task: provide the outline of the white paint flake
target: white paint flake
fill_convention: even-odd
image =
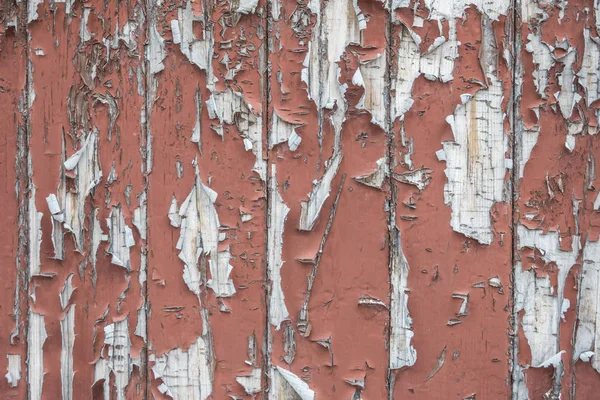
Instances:
[[[65,281],[65,284],[59,295],[60,302],[62,310],[64,311],[69,303],[72,295],[76,288],[72,286],[72,280],[74,275],[72,272],[67,278]]]
[[[313,100],[319,110],[324,109],[334,110],[329,115],[334,131],[334,148],[339,149],[342,125],[345,118],[347,106],[344,96],[346,85],[339,83],[340,71],[338,63],[349,44],[361,44],[361,30],[366,28],[367,19],[361,12],[357,0],[331,0],[325,3],[323,13],[321,13],[320,2],[312,0],[308,5],[316,19],[315,25],[312,29],[313,35],[308,47],[308,51],[303,64],[302,81],[306,83],[309,99]]]
[[[237,7],[232,7],[234,11],[239,13],[242,14],[254,14],[257,6],[258,6],[258,0],[233,0],[232,5],[236,3],[237,3]]]
[[[37,20],[39,17],[37,10],[39,5],[44,3],[44,0],[33,0],[27,2],[27,23],[29,24],[35,20]]]
[[[584,52],[580,71],[577,74],[579,82],[586,94],[586,104],[589,108],[592,103],[600,98],[600,87],[598,75],[600,70],[600,41],[598,38],[590,36],[590,29],[584,29],[583,31],[585,42]]]
[[[580,359],[586,362],[591,362],[592,367],[600,373],[600,328],[600,300],[599,296],[600,290],[600,241],[592,242],[588,239],[585,244],[583,251],[582,264],[582,271],[580,280],[579,293],[577,327],[576,335],[573,348],[573,361]]]
[[[408,289],[407,282],[409,270],[409,266],[402,249],[402,244],[400,232],[397,227],[394,227],[392,232],[391,255],[390,261],[391,279],[391,291],[390,312],[391,316],[390,327],[390,337],[389,341],[390,363],[389,368],[393,370],[414,365],[417,357],[417,353],[410,343],[414,334],[411,329],[412,321],[409,315],[408,308]]]
[[[138,197],[138,202],[139,206],[134,210],[133,224],[137,229],[139,233],[142,240],[146,240],[147,230],[146,222],[147,220],[146,209],[147,211],[146,204],[146,191],[143,191]]]
[[[273,163],[270,180],[269,201],[270,211],[268,217],[268,237],[267,241],[268,255],[268,270],[271,283],[271,292],[269,298],[269,315],[270,323],[279,330],[282,322],[288,318],[289,314],[286,306],[281,284],[281,269],[283,265],[282,257],[283,237],[285,222],[290,208],[284,203],[278,190],[278,184],[276,174],[276,165]]]
[[[61,351],[61,378],[62,400],[73,400],[73,379],[74,375],[73,364],[73,351],[75,339],[75,333],[74,329],[75,321],[75,303],[68,308],[60,322],[62,344]]]
[[[431,173],[434,172],[430,169],[424,168],[420,168],[420,169],[408,172],[402,173],[393,173],[392,177],[399,182],[406,184],[412,185],[416,187],[421,191],[427,188],[431,182]]]
[[[503,126],[504,114],[502,110],[502,84],[491,75],[489,88],[479,90],[465,103],[457,106],[455,112],[446,119],[453,131],[454,142],[442,142],[446,160],[446,175],[448,180],[444,189],[444,199],[446,204],[452,206],[451,225],[453,230],[478,241],[483,244],[491,244],[493,240],[490,211],[495,202],[503,201],[504,178],[506,173],[505,156],[507,149],[507,140]]]
[[[179,239],[176,248],[180,250],[179,257],[184,263],[183,279],[190,290],[199,297],[202,279],[198,265],[200,255],[210,255],[212,260],[218,260],[218,248],[220,223],[214,204],[217,198],[217,193],[202,183],[197,166],[196,167],[196,178],[193,188],[179,210],[179,216],[181,220]]]
[[[358,70],[362,77],[364,90],[364,94],[356,108],[367,110],[371,115],[371,122],[385,130],[385,115],[386,111],[385,102],[386,82],[385,78],[386,64],[386,57],[385,52],[382,54],[378,54],[375,59],[363,62],[361,62]]]
[[[357,5],[357,0],[350,1],[346,0],[330,0],[325,6],[320,35],[313,39],[311,49],[316,52],[322,51],[321,46],[326,43],[325,49],[326,58],[321,60],[322,64],[321,69],[324,75],[314,83],[318,84],[322,83],[322,92],[321,101],[316,104],[320,108],[333,108],[336,103],[340,110],[344,107],[345,102],[338,79],[339,75],[337,63],[350,43],[361,44],[361,38],[360,31],[366,27],[366,22]],[[309,67],[319,69],[318,64],[314,64]],[[327,38],[326,42],[322,38]],[[314,59],[319,60],[318,56]]]
[[[527,386],[526,381],[526,377],[524,373],[525,368],[516,363],[516,364],[512,366],[513,370],[512,395],[513,400],[530,400]]]
[[[92,269],[92,283],[94,288],[96,287],[97,271],[96,267],[97,263],[97,254],[103,234],[98,217],[99,209],[95,208],[93,211],[92,224],[92,228],[90,232],[90,251],[89,256],[90,262]]]
[[[108,253],[112,255],[111,263],[124,268],[128,271],[131,271],[130,256],[130,249],[135,243],[132,230],[125,222],[121,205],[120,204],[112,207],[110,215],[106,220],[107,225],[109,229],[109,246]]]
[[[485,0],[455,0],[451,1],[445,0],[424,0],[425,7],[430,11],[429,17],[432,19],[446,19],[463,18],[465,14],[465,9],[471,5],[475,5],[479,11],[488,17],[493,20],[498,20],[501,15],[506,15],[511,4],[511,0],[499,0],[495,1]]]
[[[523,177],[525,167],[531,155],[533,149],[537,143],[540,132],[539,126],[535,126],[531,129],[519,129],[518,133],[521,137],[519,146],[517,146],[517,151],[520,152],[519,157],[520,162],[519,165],[519,178],[522,179]]]
[[[151,22],[149,32],[150,32],[149,39],[149,44],[146,48],[146,58],[148,61],[149,74],[155,74],[162,71],[165,67],[163,61],[166,57],[166,53],[164,41],[157,29],[155,22]]]
[[[579,236],[573,235],[571,245],[572,251],[561,251],[560,246],[560,232],[549,232],[544,234],[542,230],[531,230],[519,224],[517,231],[518,245],[520,249],[529,248],[538,250],[545,265],[553,263],[558,267],[558,285],[557,293],[555,293],[549,276],[538,277],[534,270],[523,271],[521,262],[515,263],[515,289],[516,293],[515,304],[515,312],[526,311],[521,322],[532,354],[532,366],[537,367],[554,364],[555,357],[559,352],[559,326],[563,308],[564,289],[567,276],[572,266],[576,264],[580,250]]]
[[[542,10],[539,6],[538,0],[522,0],[521,3],[521,17],[524,22],[531,23],[533,18],[537,19],[538,23],[542,23],[544,21],[548,19],[548,15],[546,11]]]
[[[156,357],[154,366],[152,368],[154,378],[162,380],[161,392],[175,400],[204,400],[211,396],[213,388],[213,371],[211,367],[212,359],[210,347],[202,337],[198,337],[196,341],[185,351],[179,348],[174,349],[165,354],[160,357]]]
[[[45,326],[44,316],[35,312],[30,309],[28,318],[27,361],[27,379],[29,398],[33,400],[41,400],[42,392],[44,377],[44,358],[43,347],[47,338],[47,334]]]
[[[5,377],[10,387],[15,388],[18,386],[18,383],[21,378],[21,354],[7,354],[8,363],[7,368],[7,372]]]
[[[343,157],[341,151],[334,154],[326,166],[322,178],[318,181],[314,181],[312,192],[308,194],[309,200],[307,201],[301,201],[301,211],[299,223],[299,230],[306,231],[312,230],[315,222],[320,213],[322,207],[329,195],[331,190],[331,184],[337,173]]]
[[[392,93],[391,110],[391,118],[393,122],[398,118],[403,117],[406,112],[411,108],[414,102],[412,98],[412,90],[414,82],[420,74],[420,52],[417,44],[406,27],[402,26],[402,31],[399,35],[399,46],[397,52],[397,69],[396,73],[392,74],[392,87],[395,91]]]
[[[170,225],[174,227],[180,227],[181,225],[182,219],[180,215],[179,214],[179,210],[177,200],[174,194],[168,211],[168,217],[170,221]]]
[[[236,292],[236,291],[233,281],[230,277],[233,267],[230,263],[231,255],[229,248],[226,250],[218,253],[218,256],[216,260],[209,260],[209,265],[211,278],[207,282],[207,286],[213,290],[216,297],[232,297]]]
[[[236,124],[245,144],[247,143],[246,149],[252,151],[256,159],[253,171],[257,172],[262,180],[266,181],[266,162],[263,158],[262,129],[262,117],[255,115],[250,105],[246,103],[241,94],[228,87],[224,92],[213,92],[210,97],[206,102],[208,114],[210,119],[218,119],[220,123],[211,125],[212,129],[223,138],[223,124]]]
[[[85,253],[84,244],[86,211],[85,206],[86,199],[102,179],[98,153],[98,131],[96,127],[87,137],[80,149],[65,161],[61,167],[61,175],[57,195],[51,195],[46,199],[53,217],[53,239],[55,251],[55,257],[61,259],[64,253],[62,238],[63,234],[60,225],[67,231],[73,234],[77,252]],[[71,171],[74,176],[73,181],[75,190],[67,190],[66,171]]]
[[[531,351],[532,359],[531,363],[536,368],[558,352],[558,326],[560,315],[557,296],[553,291],[549,276],[537,277],[534,270],[522,271],[521,263],[515,263],[515,271],[516,313],[525,311],[521,323]]]
[[[302,125],[290,123],[284,120],[274,111],[271,118],[271,129],[269,133],[269,141],[268,143],[269,149],[273,149],[278,144],[287,142],[290,151],[296,151],[302,140],[302,138],[296,133],[296,129]]]
[[[506,15],[511,4],[511,0],[500,0],[496,1],[482,0],[456,0],[452,1],[444,0],[424,0],[425,7],[429,10],[429,19],[439,20],[439,31],[442,32],[442,28],[441,24],[444,20],[448,22],[449,30],[448,37],[441,35],[434,39],[433,43],[421,58],[420,67],[421,71],[428,80],[440,80],[445,83],[453,80],[453,74],[455,61],[458,57],[458,47],[462,44],[457,40],[456,29],[456,20],[465,18],[465,9],[471,5],[475,5],[482,14],[487,18],[493,21],[497,21],[501,15]]]
[[[554,95],[559,104],[561,112],[564,118],[568,120],[571,116],[574,108],[581,98],[575,86],[575,75],[573,67],[577,57],[577,49],[573,47],[569,47],[566,55],[565,55],[557,60],[563,64],[563,71],[558,77],[558,81],[561,90]]]
[[[236,376],[236,381],[244,388],[245,392],[249,395],[253,395],[259,393],[262,389],[261,381],[262,377],[262,372],[261,368],[253,368],[251,374],[247,376]]]
[[[307,383],[291,372],[278,366],[271,368],[271,385],[268,396],[268,400],[290,399],[305,400],[313,400],[315,397],[315,392],[311,390]]]
[[[42,220],[43,213],[37,211],[35,204],[36,187],[32,184],[31,192],[28,202],[29,239],[29,279],[41,273],[41,269],[40,252],[42,240],[41,220]]]
[[[458,47],[460,44],[456,37],[456,20],[453,18],[449,20],[449,31],[448,38],[441,36],[435,39],[433,43],[426,52],[420,59],[420,70],[426,79],[433,81],[438,80],[444,83],[449,82],[453,80],[453,76],[455,61],[458,57]]]
[[[548,74],[555,62],[552,52],[555,49],[550,45],[542,41],[541,36],[541,31],[536,33],[530,33],[528,36],[528,42],[526,45],[526,50],[533,55],[532,56],[535,69],[532,73],[537,92],[544,100],[548,97],[545,91],[548,85]]]
[[[84,43],[92,39],[92,35],[88,30],[87,26],[91,9],[90,7],[82,7],[82,16],[80,24],[80,33],[79,31],[80,39],[81,43]]]
[[[204,15],[200,11],[200,15],[196,15],[190,0],[187,0],[185,9],[178,8],[178,30],[180,33],[180,49],[183,55],[185,55],[189,61],[207,73],[207,86],[210,91],[214,91],[216,79],[213,74],[212,65],[214,42],[213,34],[211,25],[207,25],[204,20]],[[202,39],[196,38],[194,31],[194,23],[200,23],[204,26]]]
[[[105,358],[100,358],[95,362],[94,367],[94,385],[98,383],[99,381],[103,380],[103,388],[104,396],[103,400],[110,400],[111,393],[110,388],[110,371],[108,366],[108,362]]]
[[[125,400],[125,390],[128,384],[132,369],[132,361],[130,357],[131,343],[129,335],[128,319],[112,323],[104,327],[104,335],[105,333],[104,345],[107,349],[107,358],[106,360],[108,368],[114,376],[114,385],[116,389],[117,396],[117,400]],[[105,379],[109,380],[107,375]]]
[[[381,190],[385,181],[388,171],[387,159],[384,157],[377,160],[376,167],[374,171],[368,174],[359,176],[353,178],[355,181],[370,187],[376,188]]]
[[[242,222],[243,223],[251,221],[253,219],[253,215],[249,211],[244,209],[241,206],[239,210],[240,214],[240,218]]]
[[[200,154],[202,154],[201,129],[201,112],[202,108],[201,91],[200,87],[198,85],[194,98],[196,109],[196,121],[191,135],[190,142],[197,143],[199,148]]]

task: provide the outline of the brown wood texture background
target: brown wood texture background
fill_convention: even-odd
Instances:
[[[596,158],[600,156],[600,4],[599,0],[1,0],[0,5],[0,178],[2,221],[0,225],[0,371],[0,399],[263,399],[268,400],[367,399],[592,399],[600,397],[600,179]]]

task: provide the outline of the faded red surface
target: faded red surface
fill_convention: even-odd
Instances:
[[[3,319],[1,330],[3,339],[1,343],[2,353],[20,356],[20,368],[24,372],[26,352],[26,293],[23,289],[27,276],[21,271],[26,261],[24,241],[26,233],[26,215],[18,210],[23,210],[26,196],[27,183],[24,174],[26,168],[21,157],[26,147],[26,123],[21,112],[20,100],[25,87],[26,76],[25,72],[26,58],[24,47],[26,37],[23,26],[3,33],[0,39],[0,56],[3,67],[1,86],[2,130],[7,133],[2,138],[0,157],[0,168],[2,172],[0,182],[3,203],[6,210],[4,223],[0,229],[0,259],[3,266],[1,304]],[[11,382],[3,379],[0,383],[0,391],[8,396],[26,397],[26,387],[23,383]],[[3,10],[6,19],[17,16],[20,10],[15,4],[7,4]],[[8,356],[2,356],[0,367],[3,371],[8,369]]]
[[[102,1],[6,1],[0,3],[0,113],[3,132],[0,159],[4,224],[0,227],[2,276],[0,366],[9,375],[0,381],[3,397],[41,399],[404,399],[589,399],[598,391],[596,325],[600,304],[594,303],[594,268],[600,268],[597,163],[599,154],[597,110],[596,83],[600,76],[600,7],[590,0],[546,1],[542,0],[453,2],[344,0]],[[86,164],[86,140],[97,134],[96,150]],[[20,355],[20,378],[8,366],[8,355]],[[79,183],[78,179],[93,173],[96,162],[102,175],[96,181]],[[548,64],[546,86],[540,90],[540,65]],[[110,219],[122,210],[123,222],[118,231]],[[58,196],[59,214],[49,208],[50,195]],[[41,315],[47,338],[34,329]],[[66,226],[60,215],[74,217]]]

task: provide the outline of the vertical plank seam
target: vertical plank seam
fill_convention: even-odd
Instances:
[[[510,97],[511,105],[510,125],[512,130],[511,135],[511,146],[513,165],[511,172],[511,271],[510,301],[512,302],[510,307],[511,313],[509,317],[512,332],[509,333],[510,374],[511,400],[518,400],[518,394],[515,390],[515,383],[518,382],[517,371],[519,370],[518,363],[519,340],[518,339],[518,317],[516,312],[515,271],[515,266],[517,247],[516,229],[517,223],[515,210],[517,201],[519,194],[519,179],[518,172],[521,161],[517,158],[518,153],[517,148],[519,141],[517,137],[519,129],[517,125],[519,106],[520,92],[521,88],[516,86],[517,78],[517,61],[520,57],[520,28],[517,27],[520,22],[520,11],[521,0],[511,0],[513,13],[510,33],[512,36],[512,43],[511,88],[512,96]]]
[[[151,24],[149,19],[154,17],[154,13],[151,13],[150,6],[151,0],[143,0],[145,5],[146,20],[143,31],[145,35],[144,42],[144,59],[142,64],[144,76],[144,117],[143,124],[141,128],[143,132],[142,142],[144,145],[143,162],[144,180],[146,196],[146,204],[143,206],[146,208],[144,225],[148,228],[148,204],[150,200],[148,194],[150,183],[148,165],[148,141],[150,128],[148,96],[149,84],[150,77],[146,52],[147,41],[150,37],[150,28]],[[142,367],[143,371],[143,380],[144,384],[143,391],[143,400],[148,400],[149,398],[151,384],[149,362],[148,358],[150,341],[149,330],[148,311],[150,307],[148,289],[148,261],[151,235],[150,230],[146,229],[146,239],[142,250],[147,254],[144,258],[146,277],[143,288],[144,294],[144,299],[145,337],[146,335],[143,351],[144,358]]]
[[[391,268],[392,258],[392,245],[393,239],[392,230],[395,226],[396,186],[391,177],[394,165],[395,139],[391,117],[391,68],[393,56],[392,35],[393,35],[392,16],[395,12],[392,0],[386,0],[386,9],[387,7],[385,32],[386,38],[386,70],[384,76],[386,85],[384,95],[386,139],[387,144],[386,155],[387,168],[385,180],[389,185],[389,190],[385,192],[388,211],[388,230],[387,235],[388,257],[388,298],[391,302],[392,296],[392,272]],[[386,385],[388,392],[388,399],[393,400],[393,395],[395,379],[394,372],[390,369],[391,363],[390,341],[392,306],[388,307],[388,315],[387,328],[385,337],[387,350],[388,362],[386,368],[387,372]]]
[[[271,128],[269,111],[271,90],[270,81],[272,73],[270,59],[271,54],[270,49],[270,30],[273,29],[272,19],[271,0],[267,0],[265,6],[266,13],[265,32],[264,41],[266,54],[264,58],[265,85],[263,90],[264,102],[265,103],[263,113],[265,119],[263,132],[266,132],[266,170],[263,194],[265,197],[265,211],[263,221],[266,230],[264,240],[264,294],[265,310],[263,342],[263,371],[261,380],[263,387],[262,398],[266,400],[270,384],[269,375],[271,368],[271,343],[272,339],[269,322],[270,308],[270,291],[269,256],[269,225],[268,227],[269,216],[271,212],[269,199],[270,195],[269,191],[270,185],[269,183],[272,178],[270,174],[270,155],[271,151],[268,146]],[[263,142],[263,148],[265,148],[264,140]]]
[[[27,199],[30,193],[33,183],[31,177],[33,171],[29,163],[30,153],[30,141],[32,132],[29,106],[31,97],[30,89],[33,87],[31,82],[32,78],[30,50],[30,40],[28,26],[27,15],[30,0],[25,0],[24,5],[19,14],[21,18],[25,40],[25,57],[26,67],[25,86],[24,90],[25,96],[25,103],[22,107],[23,119],[25,126],[25,137],[23,142],[24,148],[23,152],[25,159],[21,161],[25,163],[26,178],[25,192],[23,199],[23,204],[21,208],[24,224],[23,229],[26,233],[24,245],[24,251],[25,267],[21,272],[21,279],[26,297],[25,300],[25,314],[23,317],[23,331],[22,336],[24,340],[25,369],[23,381],[26,387],[26,393],[27,399],[31,399],[29,380],[29,349],[28,334],[29,322],[28,318],[30,310],[29,295],[29,283],[30,279],[29,275],[30,253],[29,248],[31,244],[28,239],[30,227],[30,222],[28,218],[29,212],[29,202]],[[17,285],[19,285],[19,277],[17,277]],[[17,306],[21,307],[21,303]]]

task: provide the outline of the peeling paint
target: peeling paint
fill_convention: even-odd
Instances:
[[[325,171],[321,180],[313,182],[313,187],[312,192],[308,194],[309,200],[301,202],[301,212],[299,226],[300,230],[311,231],[319,215],[324,203],[329,196],[331,188],[332,181],[337,173],[338,169],[343,157],[341,152],[334,154],[334,155],[325,169]]]
[[[5,377],[8,383],[12,388],[17,388],[18,384],[21,379],[21,354],[7,354],[8,363],[7,370]]]
[[[108,398],[345,398],[435,398],[451,392],[458,398],[592,398],[597,393],[596,274],[600,197],[597,191],[600,3],[560,0],[353,1],[229,0],[222,2],[87,2],[34,0],[9,2],[0,7],[1,104],[5,136],[0,160],[6,219],[0,235],[5,248],[6,332],[7,373],[0,389],[8,397],[73,399],[87,396]]]
[[[289,315],[285,302],[285,298],[281,284],[281,270],[283,265],[282,256],[284,225],[290,209],[283,201],[279,193],[276,172],[276,166],[272,164],[271,169],[269,195],[271,206],[271,211],[268,217],[268,242],[267,246],[268,252],[268,275],[271,282],[270,294],[269,315],[270,324],[280,329],[281,324]]]
[[[408,289],[407,285],[409,269],[407,261],[402,249],[401,235],[399,230],[394,226],[391,231],[392,237],[392,252],[390,256],[391,283],[392,289],[391,293],[390,312],[391,317],[390,322],[390,364],[389,366],[392,370],[414,365],[416,361],[417,355],[415,348],[411,345],[411,341],[414,334],[411,329],[412,321],[408,309]]]
[[[297,376],[289,371],[278,366],[271,369],[271,390],[269,393],[269,399],[291,398],[297,398],[301,400],[311,400],[315,398],[315,392],[309,388],[309,386]]]
[[[211,353],[205,341],[202,337],[198,337],[196,341],[185,351],[181,349],[174,349],[162,356],[155,359],[155,364],[152,368],[155,379],[161,379],[163,383],[159,389],[163,393],[175,399],[184,399],[203,400],[209,398],[213,390],[212,383],[212,376],[213,372],[210,366],[213,361],[211,358]]]
[[[454,141],[442,143],[445,155],[447,183],[444,190],[445,204],[452,206],[452,218],[450,223],[453,229],[484,244],[491,244],[494,238],[490,213],[491,209],[495,202],[500,202],[504,200],[503,188],[506,169],[505,156],[507,149],[507,140],[503,130],[502,93],[501,83],[492,76],[490,88],[477,91],[473,97],[469,97],[465,102],[457,107],[453,115],[448,116],[446,120],[452,129]]]
[[[28,317],[29,323],[27,340],[28,344],[27,365],[28,365],[27,372],[28,376],[27,379],[29,396],[33,399],[41,399],[44,381],[44,354],[43,347],[48,337],[45,324],[44,316],[31,310]]]

